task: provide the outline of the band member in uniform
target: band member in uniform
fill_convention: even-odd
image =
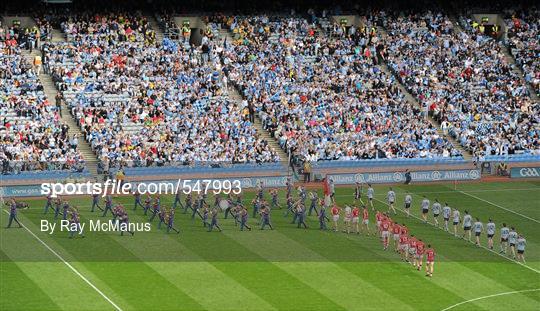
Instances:
[[[303,206],[305,206],[305,202],[307,197],[307,193],[305,187],[302,185],[301,185],[298,190],[299,198]]]
[[[129,218],[127,212],[123,206],[120,206],[119,214],[118,217],[120,224],[119,229],[120,227],[120,234],[122,237],[125,231],[126,231],[132,235],[133,236],[134,235],[134,231],[130,231],[129,228]]]
[[[101,211],[103,211],[103,207],[102,209],[99,204],[100,199],[100,195],[96,193],[92,194],[92,203],[91,212],[94,212],[96,207]]]
[[[253,208],[253,213],[252,217],[255,218],[259,213],[260,208],[261,204],[261,199],[260,199],[257,197],[252,200]]]
[[[208,220],[210,212],[211,212],[207,204],[204,204],[201,211],[202,217],[203,227],[206,227],[207,224],[209,224]]]
[[[240,210],[239,212],[240,222],[240,230],[243,231],[245,227],[246,228],[250,231],[251,231],[251,227],[247,224],[248,220],[248,216],[249,214],[246,208],[239,206]]]
[[[154,200],[154,202],[152,210],[152,214],[149,220],[149,222],[152,222],[155,217],[157,216],[161,209],[159,198],[160,197],[156,197]]]
[[[261,226],[260,230],[264,230],[264,229],[267,225],[269,226],[271,230],[273,230],[273,226],[271,225],[270,218],[270,213],[269,209],[265,206],[266,207],[263,207],[260,213],[261,213]]]
[[[278,202],[278,190],[276,189],[272,189],[271,191],[270,189],[271,201],[271,209],[279,208],[279,209],[281,208]]]
[[[62,205],[63,209],[62,219],[64,220],[68,220],[68,215],[70,207],[68,201],[63,201]]]
[[[11,198],[8,205],[9,205],[9,217],[8,224],[6,228],[10,228],[12,224],[13,221],[15,221],[19,226],[20,229],[22,226],[17,217],[17,204],[14,198]]]
[[[211,221],[209,225],[208,232],[211,232],[215,226],[218,230],[220,233],[222,230],[219,225],[218,222],[218,209],[214,208],[211,212]]]
[[[291,211],[292,212],[294,213],[294,201],[292,197],[290,196],[288,196],[286,200],[287,200],[287,208],[284,214],[284,217],[287,217]]]
[[[190,193],[188,193],[185,199],[185,202],[184,209],[183,213],[186,214],[188,209],[193,209],[192,202],[192,194]]]
[[[300,205],[299,203],[296,208],[297,208],[298,222],[297,228],[299,228],[303,225],[306,230],[307,228],[307,226],[305,222],[305,206],[300,201]]]
[[[48,196],[47,194],[46,201],[47,199],[44,209],[44,213],[42,214],[47,214],[47,213],[49,209],[50,208],[54,208],[53,205],[53,201],[52,196],[50,193]]]
[[[174,228],[175,209],[176,208],[171,208],[169,211],[167,218],[167,233],[168,233],[172,230],[178,234],[181,232],[178,229]]]
[[[318,200],[319,200],[317,192],[313,191],[309,192],[310,206],[308,213],[309,216],[311,216],[313,209],[315,212],[317,216],[318,214],[317,208]]]
[[[143,205],[144,215],[146,216],[148,212],[148,211],[152,209],[152,198],[149,194],[148,196],[147,194],[146,199],[144,199],[144,207]]]
[[[95,208],[97,207],[99,210],[103,212],[103,210],[99,205],[99,195],[98,193],[94,193],[93,195],[92,193],[92,209],[90,210],[93,214]]]
[[[84,234],[81,229],[80,222],[80,217],[77,207],[72,207],[74,208],[70,208],[68,215],[69,219],[69,237],[70,239],[74,237],[75,233],[76,233],[80,234],[82,238],[85,238]]]
[[[55,200],[54,219],[58,219],[57,218],[60,213],[60,211],[62,207],[62,199],[59,197]]]
[[[140,192],[136,191],[133,196],[134,196],[134,205],[133,210],[136,210],[137,206],[140,206],[144,211],[145,207],[142,204],[141,200],[141,196]]]
[[[175,209],[176,209],[178,204],[180,204],[180,207],[183,208],[181,198],[181,191],[178,191],[175,195],[175,197],[172,208]]]
[[[326,223],[328,220],[328,218],[326,216],[326,207],[323,205],[322,204],[319,214],[318,212],[318,217],[320,228],[320,230],[327,230],[327,226]]]
[[[107,194],[105,202],[105,207],[103,213],[101,217],[105,217],[108,211],[111,211],[112,214],[112,203],[113,205],[112,196],[109,194]]]

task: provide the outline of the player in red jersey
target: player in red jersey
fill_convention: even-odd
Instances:
[[[387,219],[383,219],[381,223],[381,227],[383,243],[384,247],[383,249],[386,250],[388,246],[388,242],[390,234],[390,230],[391,222]]]
[[[419,239],[416,244],[416,258],[415,258],[417,270],[420,271],[423,263],[424,248],[425,244],[423,243],[421,239]]]
[[[428,244],[427,247],[426,251],[425,249],[426,259],[426,276],[432,277],[433,272],[434,268],[434,259],[436,254],[433,248],[432,249],[430,244]]]
[[[379,211],[377,211],[375,217],[376,217],[377,231],[379,235],[380,237],[381,235],[381,223],[384,215]]]
[[[408,252],[407,259],[414,267],[415,262],[414,257],[415,259],[416,251],[416,247],[417,239],[412,234],[408,240],[409,245],[408,248]],[[410,261],[409,259],[410,257]]]
[[[352,211],[352,221],[353,227],[356,231],[357,234],[360,234],[360,230],[359,217],[360,209],[356,206],[355,206]]]
[[[400,234],[403,235],[403,234],[408,235],[409,231],[405,224],[403,223],[400,227],[401,231]]]
[[[341,209],[335,204],[334,204],[331,210],[332,218],[334,225],[334,231],[337,232],[338,230],[338,223]]]
[[[370,235],[369,222],[369,214],[368,210],[366,206],[363,206],[363,210],[362,215],[363,220],[362,223],[364,227],[366,230],[368,236]]]
[[[396,253],[397,252],[399,252],[399,241],[400,237],[401,229],[400,225],[396,222],[394,222],[392,226],[392,230],[394,243]]]
[[[409,238],[407,234],[400,234],[399,244],[400,244],[399,250],[401,259],[407,262],[408,254],[408,240]]]

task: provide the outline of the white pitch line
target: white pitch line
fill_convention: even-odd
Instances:
[[[44,246],[52,253],[57,257],[77,275],[82,279],[106,300],[118,311],[122,311],[122,309],[116,304],[100,290],[69,263],[60,255],[50,247],[27,227],[21,223],[22,227],[27,231]],[[8,213],[4,208],[3,211],[9,215],[9,211]]]
[[[527,265],[523,264],[523,263],[510,258],[490,249],[482,245],[478,246],[486,250],[502,257],[510,261],[518,264],[530,270],[539,274],[540,274],[540,271],[537,270]],[[425,221],[412,213],[409,215],[414,218],[423,222]],[[430,222],[425,222],[425,223],[429,224],[438,229],[444,231],[443,227],[438,227],[433,224]],[[389,204],[381,200],[375,198],[375,201],[376,200],[388,206],[389,206]],[[398,208],[395,209],[398,210],[403,213],[406,214],[402,209]]]
[[[453,305],[441,310],[442,311],[446,311],[454,308],[461,305],[472,302],[489,298],[501,296],[527,292],[540,291],[540,288],[536,288],[538,289],[534,289],[515,291],[505,292],[501,293],[484,296],[464,301]]]
[[[484,199],[479,197],[463,191],[459,191],[459,192],[468,196],[484,202],[504,210],[510,212],[527,219],[533,221],[537,223],[540,223],[540,221],[520,213],[506,208],[502,206]]]

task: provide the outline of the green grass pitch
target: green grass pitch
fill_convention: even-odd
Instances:
[[[32,200],[30,209],[19,212],[19,218],[28,229],[6,228],[7,214],[3,211],[1,219],[1,259],[0,310],[112,310],[116,308],[125,310],[446,310],[540,310],[540,182],[514,182],[509,183],[480,183],[458,184],[416,185],[394,187],[398,197],[397,205],[401,210],[405,189],[413,193],[413,214],[419,217],[421,196],[425,194],[432,201],[436,198],[480,218],[486,224],[488,217],[494,218],[499,232],[502,221],[515,227],[527,238],[526,265],[521,265],[509,259],[460,239],[415,218],[405,218],[401,211],[394,219],[407,224],[412,233],[433,245],[437,253],[434,277],[428,278],[403,261],[391,250],[383,251],[379,240],[372,236],[318,231],[315,215],[308,218],[309,230],[298,229],[289,223],[291,218],[283,218],[283,210],[273,210],[272,221],[277,230],[240,232],[231,220],[219,219],[224,231],[207,233],[199,220],[192,222],[188,215],[177,213],[176,222],[182,234],[168,234],[152,225],[152,231],[123,237],[116,233],[86,232],[86,238],[69,239],[65,231],[51,235],[41,232],[39,226],[44,200]],[[77,198],[70,201],[80,207],[83,219],[98,219],[98,213],[89,213],[90,198]],[[337,203],[342,206],[353,201],[353,190],[349,187],[337,188]],[[388,186],[375,186],[376,209],[387,210],[384,200]],[[133,197],[115,198],[127,205],[131,221],[143,221],[142,211],[131,212]],[[162,198],[162,205],[170,206],[173,197]],[[244,193],[245,203],[253,197],[253,193]],[[253,226],[257,220],[250,218],[249,223]],[[497,253],[499,236],[495,237]],[[485,233],[481,244],[486,245]],[[281,192],[281,205],[285,201]],[[371,225],[375,221],[371,212]],[[46,218],[52,220],[51,213]]]

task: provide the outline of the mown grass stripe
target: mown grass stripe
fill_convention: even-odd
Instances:
[[[26,272],[19,268],[15,262],[10,262],[6,255],[0,251],[1,258],[0,265],[0,291],[2,298],[0,301],[0,310],[56,310],[65,309],[60,306],[51,299]],[[21,297],[25,297],[23,302]]]

